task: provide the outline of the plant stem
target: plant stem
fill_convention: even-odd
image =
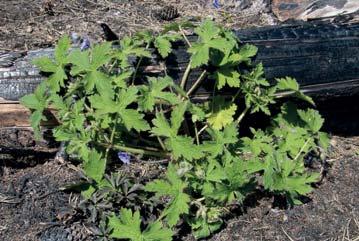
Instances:
[[[132,85],[134,85],[134,82],[137,75],[137,73],[143,59],[143,56],[141,56],[136,66],[132,79]],[[149,47],[151,42],[148,42],[145,48],[146,51]]]
[[[181,81],[180,86],[183,90],[184,88],[187,80],[191,69],[191,60],[190,60],[185,71]]]
[[[235,100],[239,95],[241,91],[241,90],[240,88],[232,98],[231,102],[233,103]]]
[[[162,140],[159,136],[156,136],[159,143],[161,147],[165,152],[166,150],[166,148]]]
[[[207,124],[203,127],[202,127],[198,133],[199,136],[208,126],[208,124]]]
[[[109,146],[106,149],[105,156],[105,160],[107,160],[108,155],[109,151],[112,147],[115,133],[116,129],[116,127],[118,119],[118,114],[116,113],[115,119],[114,126],[111,133]]]
[[[113,148],[117,150],[118,150],[135,154],[141,154],[150,156],[154,156],[164,158],[169,156],[169,153],[158,150],[147,150],[139,148],[129,147],[118,145],[112,145],[112,149]]]
[[[236,123],[237,127],[238,126],[248,111],[249,111],[250,107],[247,106],[237,119],[235,123]]]
[[[189,47],[193,47],[192,46],[184,32],[181,26],[179,24],[179,29],[181,33],[181,34],[188,45]]]
[[[204,70],[196,81],[189,90],[188,89],[187,96],[188,96],[197,88],[204,78],[207,72],[207,70]]]
[[[295,161],[299,158],[300,154],[304,151],[304,149],[307,145],[309,142],[311,138],[308,138],[307,140],[303,145],[293,160],[294,161]]]
[[[199,136],[198,129],[196,123],[194,123],[194,127],[196,140],[196,144],[199,145],[200,144],[199,140]]]

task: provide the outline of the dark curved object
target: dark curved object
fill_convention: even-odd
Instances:
[[[110,28],[107,24],[103,23],[101,23],[100,26],[102,28],[104,36],[104,39],[107,41],[115,41],[119,40],[118,34],[117,36]]]

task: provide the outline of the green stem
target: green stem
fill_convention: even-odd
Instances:
[[[208,71],[204,70],[196,81],[189,90],[188,89],[187,96],[188,96],[200,85],[204,78],[207,72]]]
[[[120,145],[112,145],[112,149],[113,148],[117,150],[131,153],[136,154],[140,154],[144,155],[153,156],[164,158],[169,156],[169,153],[158,150],[147,150],[138,148],[122,146]]]
[[[250,107],[246,107],[244,110],[237,119],[235,123],[236,123],[237,127],[238,126],[248,111],[249,111]]]
[[[303,145],[293,160],[294,161],[295,161],[299,158],[300,154],[304,151],[304,149],[308,144],[311,138],[307,139],[307,140]]]
[[[189,47],[193,47],[192,46],[190,42],[184,32],[181,26],[179,24],[179,29],[181,33],[181,34],[188,45]]]
[[[185,71],[181,81],[180,86],[183,90],[184,88],[187,80],[191,69],[191,60],[190,60]]]
[[[203,127],[202,127],[198,133],[199,136],[207,127],[208,129],[208,124],[207,124]]]
[[[241,90],[240,88],[232,98],[231,102],[233,103],[239,95],[241,91]]]
[[[161,147],[165,152],[166,150],[166,148],[162,140],[159,136],[156,136],[159,143]]]
[[[182,79],[181,82],[180,86],[183,90],[184,88],[186,83],[191,67],[191,60],[190,60],[188,65],[186,69]],[[191,46],[192,48],[192,46],[185,34],[182,28],[181,27],[180,25],[179,28],[179,29],[184,39],[190,48]]]
[[[111,133],[109,146],[106,149],[105,156],[106,161],[108,156],[109,151],[112,147],[115,133],[118,119],[118,115],[116,113],[115,119],[114,126]]]
[[[199,140],[199,136],[198,129],[196,123],[194,123],[194,127],[196,140],[196,144],[199,145],[200,144]]]
[[[143,59],[143,56],[141,56],[136,66],[132,79],[132,85],[134,85],[134,82],[137,75],[137,73]],[[146,51],[149,47],[151,42],[148,42],[145,48]]]

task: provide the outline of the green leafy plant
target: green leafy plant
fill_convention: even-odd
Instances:
[[[56,140],[66,143],[66,151],[81,162],[86,181],[81,187],[85,203],[91,202],[93,222],[102,224],[98,232],[103,239],[154,240],[171,240],[184,222],[190,225],[196,238],[207,237],[220,228],[232,209],[240,206],[248,195],[256,189],[261,188],[270,193],[286,197],[290,205],[299,204],[301,195],[305,195],[312,190],[311,184],[318,180],[319,174],[309,170],[304,165],[304,157],[312,152],[324,154],[329,144],[327,135],[320,131],[323,120],[315,109],[299,109],[292,103],[283,104],[279,113],[273,112],[271,107],[283,94],[304,101],[313,106],[313,100],[301,92],[298,83],[290,77],[280,78],[273,85],[266,80],[262,64],[253,64],[251,59],[259,51],[255,46],[241,43],[234,34],[211,21],[207,20],[193,29],[198,38],[190,41],[184,30],[194,28],[188,23],[169,24],[160,35],[144,32],[122,39],[115,48],[109,43],[101,43],[86,51],[70,50],[70,42],[67,35],[60,39],[56,47],[54,59],[43,57],[33,63],[51,76],[40,85],[33,94],[24,97],[20,101],[32,111],[31,121],[36,137],[40,137],[40,123],[46,119],[44,111],[50,107],[61,125],[54,128],[53,134]],[[170,163],[165,174],[154,179],[130,180],[125,176],[112,174],[115,152],[126,152],[143,158],[154,157],[167,159]],[[146,59],[156,55],[160,61],[171,57],[172,46],[175,41],[182,41],[189,55],[188,64],[180,79],[174,79],[167,74],[166,68],[160,73],[146,73]],[[272,123],[266,128],[256,129],[249,127],[251,134],[244,136],[238,131],[243,119],[257,112],[271,116]],[[200,85],[214,86],[209,100],[198,103],[191,98]],[[220,96],[220,91],[225,88],[233,93],[230,97]],[[200,73],[189,87],[188,80],[193,77],[192,72]],[[128,165],[130,159],[123,162]]]

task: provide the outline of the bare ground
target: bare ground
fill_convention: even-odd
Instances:
[[[177,20],[184,19],[198,20],[209,17],[213,18],[229,27],[237,28],[253,26],[273,24],[275,20],[269,12],[268,0],[258,0],[248,1],[249,5],[237,6],[234,0],[230,0],[219,10],[215,9],[210,1],[202,0],[170,0],[166,1],[154,0],[144,0],[140,1],[128,0],[81,0],[77,1],[71,0],[6,0],[0,2],[0,51],[27,50],[52,45],[61,35],[75,32],[81,35],[87,35],[93,40],[97,41],[101,39],[101,31],[98,23],[104,22],[108,24],[121,36],[130,34],[145,28],[156,31],[160,30],[165,21],[158,20],[154,15],[165,6],[171,5],[177,8],[180,16]]]

